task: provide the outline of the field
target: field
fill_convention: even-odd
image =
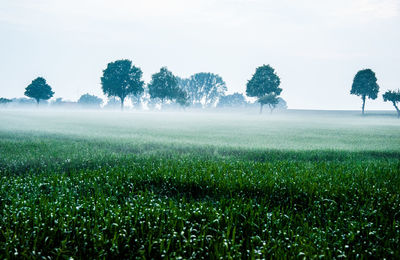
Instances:
[[[356,112],[322,112],[291,111],[279,114],[221,113],[199,113],[76,111],[46,111],[0,110],[0,258],[156,258],[188,259],[217,258],[350,258],[400,258],[400,120],[391,114],[378,114],[362,117]]]

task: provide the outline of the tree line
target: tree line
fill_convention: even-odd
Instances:
[[[108,63],[101,78],[101,87],[104,94],[109,98],[119,98],[121,110],[123,110],[126,98],[130,98],[134,104],[139,103],[147,98],[149,102],[158,102],[162,105],[169,103],[174,103],[184,107],[190,106],[204,108],[228,105],[240,105],[246,102],[243,94],[237,93],[225,95],[227,89],[226,84],[220,75],[209,73],[197,73],[185,79],[174,75],[167,67],[163,67],[156,73],[151,76],[151,81],[146,85],[142,78],[143,72],[128,59],[123,59]],[[274,69],[269,64],[258,67],[246,85],[246,96],[255,98],[259,104],[261,114],[264,105],[268,105],[271,111],[280,103],[285,103],[283,99],[279,97],[282,91],[280,87],[281,81]],[[357,72],[354,78],[350,93],[362,97],[362,113],[364,116],[366,99],[377,99],[379,87],[375,73],[370,69],[365,69]],[[27,86],[24,94],[33,99],[39,104],[41,100],[47,100],[53,97],[54,93],[43,77],[38,77]],[[397,105],[400,100],[400,91],[387,90],[382,96],[385,102],[392,102],[400,118],[400,111]],[[86,93],[79,98],[78,103],[100,105],[103,101],[95,96]],[[0,104],[9,103],[10,99],[0,98]],[[61,102],[61,98],[55,101]]]

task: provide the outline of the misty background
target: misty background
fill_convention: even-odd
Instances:
[[[55,93],[54,98],[77,100],[82,94],[90,93],[104,98],[99,78],[109,62],[119,59],[130,59],[142,69],[145,82],[149,82],[152,74],[158,71],[160,67],[167,66],[176,76],[187,77],[198,72],[212,72],[220,75],[226,83],[229,93],[238,92],[245,93],[246,85],[258,66],[269,63],[274,68],[281,79],[282,97],[291,109],[361,109],[360,98],[350,94],[351,83],[358,70],[369,68],[375,71],[380,89],[377,100],[367,100],[368,110],[381,109],[393,110],[392,104],[383,102],[382,95],[386,90],[400,88],[398,77],[400,69],[400,0],[352,0],[322,1],[302,0],[298,1],[220,0],[187,1],[182,0],[162,1],[151,0],[143,1],[77,1],[40,0],[36,1],[21,0],[11,1],[2,0],[0,12],[0,32],[2,36],[1,46],[0,83],[1,96],[8,98],[22,97],[26,87],[35,77],[44,76]]]

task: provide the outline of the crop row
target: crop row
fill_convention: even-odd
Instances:
[[[215,154],[215,149],[201,153],[171,148],[168,153],[164,146],[158,147],[158,152],[137,153],[115,152],[116,146],[104,150],[97,148],[90,153],[84,153],[85,143],[63,142],[63,148],[55,139],[45,143],[27,142],[20,144],[20,148],[30,146],[22,156],[28,156],[25,167],[15,166],[10,154],[17,154],[18,149],[8,150],[9,157],[4,156],[1,164],[0,197],[0,255],[7,258],[18,257],[76,257],[87,258],[116,257],[131,258],[136,257],[205,258],[225,256],[235,258],[290,257],[400,257],[400,192],[400,162],[388,154],[364,154],[364,160],[356,160],[355,154],[340,152],[342,160],[331,159],[336,153],[321,152],[317,160],[310,159],[319,152],[303,153],[275,151],[264,152],[263,156],[275,155],[274,160],[251,160],[252,153],[256,155],[262,152],[252,151],[213,158],[206,153]],[[75,146],[82,149],[78,156],[68,158],[66,146]],[[38,155],[47,149],[58,152]],[[45,156],[54,156],[61,160],[47,160]]]

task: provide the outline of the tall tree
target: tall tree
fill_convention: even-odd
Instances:
[[[400,101],[400,90],[394,91],[388,90],[390,91],[386,91],[383,95],[383,98],[385,102],[389,101],[392,102],[392,103],[396,110],[398,115],[398,118],[400,118],[400,111],[397,105]]]
[[[246,92],[247,96],[252,97],[257,97],[260,104],[260,113],[262,113],[262,108],[265,103],[262,98],[268,95],[272,95],[278,98],[283,89],[279,88],[280,82],[280,78],[276,74],[274,69],[269,65],[264,65],[257,68],[256,71],[252,77],[248,82],[246,88]],[[265,98],[268,99],[270,98]]]
[[[123,60],[118,60],[114,62],[110,62],[107,67],[103,72],[103,76],[101,77],[102,89],[104,93],[109,97],[119,97],[121,101],[121,110],[123,110],[125,98],[129,95],[135,96],[139,94],[143,93],[144,80],[142,82],[142,72],[140,68],[133,65],[130,60],[125,59]]]
[[[216,74],[203,72],[201,73],[197,73],[193,75],[188,79],[179,79],[178,84],[179,82],[180,87],[188,93],[189,101],[192,105],[201,104],[202,107],[211,107],[216,105],[220,97],[224,95],[227,89],[226,84],[220,76]]]
[[[38,77],[35,79],[26,87],[24,95],[31,98],[35,99],[37,103],[38,106],[40,101],[41,100],[47,100],[53,97],[54,93],[51,88],[46,82],[46,80],[42,77]]]
[[[180,104],[183,97],[183,90],[179,88],[178,83],[178,79],[166,67],[162,67],[159,72],[152,75],[152,81],[148,84],[148,88],[151,99],[156,99],[156,98],[160,99],[162,104],[167,100],[175,101],[179,98]]]
[[[379,86],[377,83],[377,79],[374,72],[370,69],[366,69],[358,71],[354,78],[350,94],[361,96],[362,100],[362,114],[364,115],[365,106],[365,102],[367,97],[373,100],[376,99],[379,91]]]

